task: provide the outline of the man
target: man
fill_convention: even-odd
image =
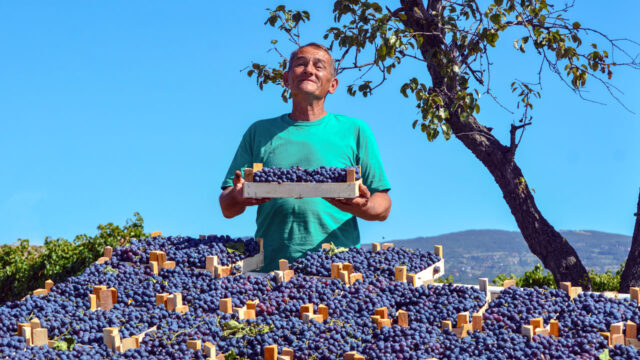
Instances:
[[[390,186],[383,169],[375,140],[369,126],[360,120],[325,112],[324,105],[326,96],[335,92],[338,85],[334,60],[326,47],[315,43],[310,43],[299,48],[291,54],[288,70],[283,75],[284,84],[290,89],[292,97],[292,112],[270,119],[258,121],[251,125],[244,135],[222,185],[222,193],[219,200],[223,215],[227,218],[232,218],[243,213],[246,207],[258,205],[256,238],[264,238],[265,260],[264,271],[270,271],[277,268],[278,260],[282,258],[292,261],[301,256],[307,251],[319,248],[322,243],[333,242],[336,246],[351,247],[359,245],[360,239],[356,216],[365,220],[385,220],[390,212],[391,202],[388,192]],[[295,166],[312,169],[322,166],[343,167],[361,165],[363,182],[360,186],[360,196],[354,199],[291,198],[275,199],[252,199],[243,197],[243,181],[241,169],[251,167],[253,163],[262,163],[266,167],[288,168]]]

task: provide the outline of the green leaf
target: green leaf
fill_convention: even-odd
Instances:
[[[380,58],[384,58],[386,54],[386,46],[383,44],[381,44],[378,48],[377,53]]]
[[[578,22],[574,22],[572,25],[574,29],[577,29],[581,27],[581,24]]]
[[[63,351],[72,351],[76,343],[75,338],[71,337],[65,337],[64,340],[61,340],[57,342],[53,345],[53,349]]]
[[[497,13],[493,13],[489,18],[490,21],[495,25],[499,25],[501,22],[501,15]]]
[[[406,98],[408,98],[407,89],[408,91],[409,86],[410,85],[406,83],[404,84],[403,84],[400,90],[401,94]]]
[[[268,333],[273,330],[273,325],[268,325],[252,323],[241,323],[231,320],[222,324],[223,332],[223,336],[228,337],[241,337],[245,336],[254,337],[260,334]]]
[[[442,123],[441,126],[443,134],[443,135],[445,138],[445,140],[449,140],[451,136],[451,128],[449,124],[447,123]]]
[[[241,254],[244,253],[245,247],[243,242],[229,242],[224,245],[227,249],[228,253],[237,253]]]
[[[109,273],[118,274],[118,270],[113,268],[110,266],[106,266],[103,270],[104,273]]]
[[[241,324],[234,320],[230,320],[230,321],[223,323],[223,329],[226,330],[236,330],[241,328],[242,326]]]
[[[437,128],[429,127],[426,132],[428,141],[432,142],[433,141],[437,138],[439,134],[439,130]]]
[[[599,360],[611,360],[610,354],[609,353],[609,349],[605,349],[598,357]]]
[[[339,253],[344,252],[346,252],[350,249],[342,247],[337,247],[332,243],[330,243],[330,247],[325,251],[327,252],[329,256],[333,256]]]

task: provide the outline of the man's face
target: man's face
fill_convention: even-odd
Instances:
[[[312,46],[300,49],[292,63],[289,71],[284,72],[284,79],[285,85],[291,90],[293,98],[300,97],[306,97],[314,99],[324,99],[328,93],[333,93],[337,90],[338,80],[333,75],[331,67],[331,59],[329,55],[321,49]]]

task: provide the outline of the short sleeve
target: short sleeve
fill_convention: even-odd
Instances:
[[[383,167],[380,155],[374,135],[369,126],[362,121],[359,130],[357,148],[358,146],[358,156],[357,161],[361,167],[363,183],[369,190],[372,194],[384,190],[388,190],[391,188]]]
[[[241,171],[245,168],[253,166],[253,153],[252,149],[253,139],[253,132],[254,126],[250,126],[244,134],[229,168],[223,181],[221,187],[222,190],[233,185],[233,179],[237,170]]]

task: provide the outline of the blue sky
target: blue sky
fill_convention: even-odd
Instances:
[[[0,2],[0,243],[10,243],[21,237],[40,244],[46,236],[70,238],[81,233],[95,234],[97,224],[109,222],[121,224],[137,210],[144,217],[146,229],[174,235],[223,234],[238,236],[254,234],[255,208],[232,220],[223,219],[218,204],[219,186],[245,129],[254,121],[288,112],[290,107],[279,99],[280,90],[272,85],[261,92],[241,70],[253,61],[274,63],[278,58],[268,51],[270,39],[279,39],[287,53],[293,49],[277,31],[264,25],[266,10],[283,2],[260,1],[241,8],[234,2],[170,1],[48,2]],[[516,158],[544,216],[558,229],[591,229],[631,235],[640,182],[640,86],[640,72],[620,69],[613,76],[623,102],[637,114],[627,112],[598,86],[589,86],[589,97],[608,103],[604,106],[581,100],[547,71],[543,77],[543,97],[534,105],[534,124],[526,132]],[[413,102],[399,95],[399,86],[413,75],[427,81],[422,64],[408,61],[369,99],[348,97],[345,90],[351,75],[345,75],[338,92],[328,98],[326,110],[361,118],[373,128],[391,184],[392,212],[387,222],[360,222],[363,242],[440,234],[469,229],[518,229],[495,182],[484,167],[458,140],[427,142],[425,135],[410,128],[417,115]],[[597,28],[616,38],[637,36],[640,2],[618,1],[603,5],[580,1],[570,15],[584,25]],[[531,50],[525,55],[516,54],[507,36],[491,54],[494,62],[492,81],[495,92],[511,103],[509,84],[514,77],[534,80],[537,58]],[[319,41],[332,19],[332,1],[308,6],[312,21],[302,27],[302,42]],[[479,120],[506,143],[509,124],[516,119],[484,96]]]

